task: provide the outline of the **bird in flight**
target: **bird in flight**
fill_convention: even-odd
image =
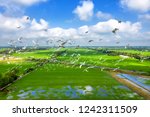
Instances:
[[[120,29],[116,28],[112,30],[112,33],[116,34],[116,32]]]
[[[22,27],[21,26],[17,26],[18,29]]]
[[[19,37],[18,40],[19,43],[23,43],[22,42],[23,37]]]
[[[88,33],[88,31],[84,32],[87,33]]]
[[[99,41],[100,41],[104,40],[100,38]]]
[[[116,44],[119,44],[121,42],[117,41]]]
[[[87,42],[92,42],[94,40],[90,40]]]
[[[118,23],[122,23],[122,21],[120,20],[118,20]]]
[[[69,41],[67,40],[63,42],[59,45],[59,47],[63,47],[64,49],[64,45]]]
[[[28,16],[27,15],[26,20],[29,20],[31,18]]]
[[[49,29],[44,29],[45,32],[49,31],[47,30]]]

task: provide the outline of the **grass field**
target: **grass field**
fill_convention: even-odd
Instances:
[[[46,50],[36,50],[25,52],[14,53],[13,56],[17,57],[26,58],[30,58],[28,57],[35,58],[49,58],[51,55],[51,53],[52,55],[55,50],[56,49],[48,49]]]
[[[133,57],[123,58],[118,55],[110,55],[94,49],[84,48],[65,48],[59,49],[51,48],[53,49],[37,50],[28,51],[20,52],[15,52],[8,55],[15,58],[21,58],[15,61],[11,60],[1,60],[0,63],[1,67],[0,68],[0,74],[2,74],[14,67],[18,67],[20,76],[28,68],[34,67],[35,69],[24,76],[19,80],[13,83],[8,87],[7,87],[2,91],[0,91],[0,99],[145,99],[133,91],[126,86],[120,83],[110,75],[109,71],[102,68],[104,67],[111,68],[114,73],[117,70],[125,70],[135,72],[140,75],[140,72],[149,77],[150,73],[150,60],[144,60],[142,61]],[[142,52],[139,50],[127,50],[126,48],[125,53],[138,54]],[[146,56],[146,57],[150,55],[150,51],[146,51],[140,56]],[[35,66],[47,60],[52,60],[50,61],[38,66]],[[145,84],[150,85],[150,80],[146,80]],[[124,50],[116,50],[112,49],[114,51],[122,52]],[[92,66],[99,66],[98,70]]]

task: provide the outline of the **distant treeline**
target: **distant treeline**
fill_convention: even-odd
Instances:
[[[124,55],[135,58],[135,59],[142,60],[150,60],[150,56],[143,56],[138,53],[133,53],[125,52],[121,52],[116,50],[104,49],[96,49],[92,48],[92,50],[96,50],[97,52],[109,55],[113,56]],[[89,49],[91,49],[90,47]]]
[[[137,54],[139,53],[134,53],[122,52],[110,50],[106,50],[105,49],[101,50],[98,51],[102,51],[100,52],[113,56],[120,55],[124,55],[135,58],[139,60],[150,60],[150,56],[144,56]]]
[[[12,68],[12,69],[6,72],[7,73],[0,74],[0,89],[9,84],[10,83],[11,83],[16,80],[17,80],[18,76],[19,78],[18,72],[19,74],[19,70],[16,68]]]

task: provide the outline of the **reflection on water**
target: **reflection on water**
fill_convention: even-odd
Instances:
[[[127,74],[118,74],[117,76],[121,77],[119,78],[124,78],[129,80],[133,82],[146,89],[150,91],[150,85],[144,83],[146,83],[149,79],[150,81],[150,79],[146,78],[144,78],[140,77]]]
[[[119,95],[118,100],[120,97],[124,97],[128,95],[128,97],[133,98],[138,95],[136,93],[130,92],[130,91],[126,86],[120,85],[110,88],[112,89],[107,89],[107,87],[106,86],[100,87],[102,86],[97,86],[93,87],[89,85],[85,86],[73,86],[67,85],[69,86],[64,86],[56,88],[57,87],[53,88],[40,87],[35,89],[31,87],[23,90],[19,90],[18,93],[12,94],[14,93],[10,93],[7,95],[7,99],[41,99],[87,99],[92,96],[95,97],[97,97],[97,99],[102,98],[100,99],[104,99],[108,97],[115,97],[117,94],[117,92],[120,96]],[[127,92],[128,90],[128,93],[124,94],[123,92],[119,92],[121,91],[119,90]],[[116,98],[117,100],[117,97]]]

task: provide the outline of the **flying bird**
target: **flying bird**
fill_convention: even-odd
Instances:
[[[47,30],[49,29],[44,29],[45,32],[49,31]]]
[[[28,16],[27,15],[26,20],[30,20],[30,17]]]
[[[67,44],[72,45],[72,43],[70,42]]]
[[[62,45],[63,46],[68,42],[66,41],[60,44]]]
[[[121,42],[117,41],[116,44],[119,44]]]
[[[87,33],[88,33],[88,31],[84,32]]]
[[[112,33],[116,34],[116,32],[120,29],[116,28],[112,30]]]
[[[120,67],[116,67],[118,68],[114,68],[113,71],[115,71],[119,70]]]
[[[87,42],[92,42],[94,40],[90,40]]]
[[[88,67],[82,71],[88,72],[88,69],[91,69],[95,67],[96,66],[92,66]]]
[[[118,20],[118,23],[122,23],[122,21],[120,20]]]
[[[35,41],[36,40],[32,40],[33,45],[34,47],[38,47],[39,45],[37,40]]]
[[[102,41],[104,39],[99,39],[99,41]]]
[[[23,37],[19,37],[18,40],[18,42],[22,43],[22,41]]]
[[[85,65],[85,62],[81,62],[79,68],[80,68]]]
[[[64,47],[64,45],[69,41],[67,40],[63,42],[58,46],[60,47]]]
[[[57,40],[57,42],[64,42],[61,40]]]
[[[52,40],[48,39],[47,41],[46,39],[46,44],[49,45],[47,44],[52,43]]]
[[[7,43],[11,46],[15,46],[16,42],[17,41],[11,40]]]
[[[22,26],[17,26],[18,29],[22,28],[20,27]]]

